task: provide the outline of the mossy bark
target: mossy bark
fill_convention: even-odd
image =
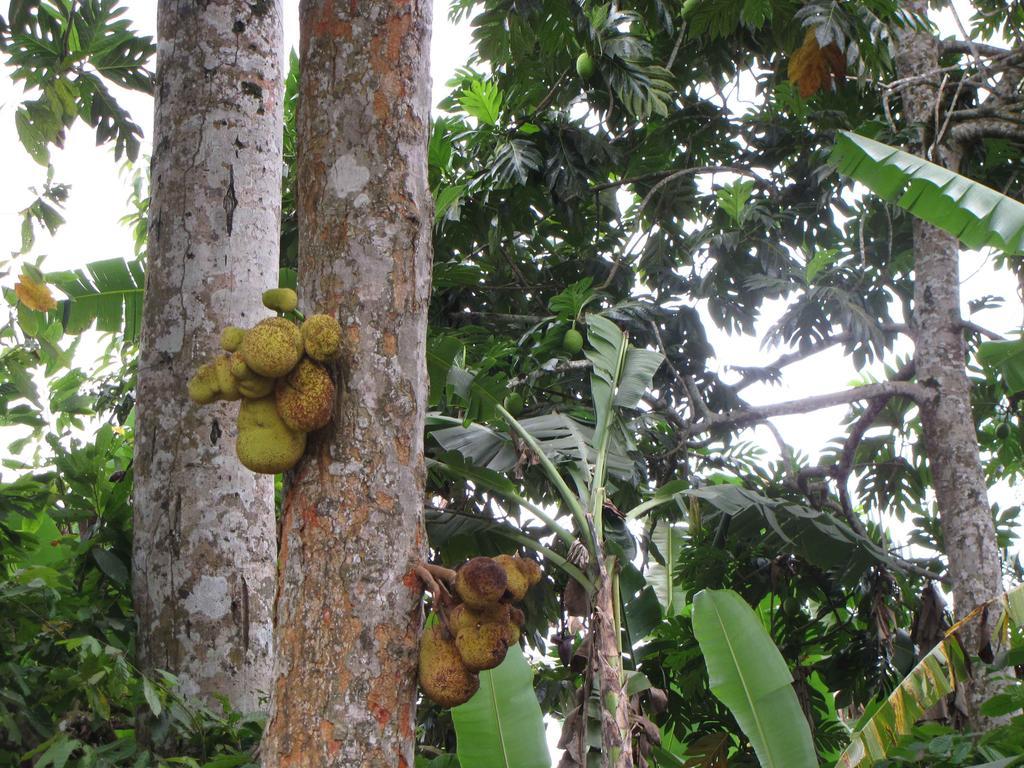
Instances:
[[[914,258],[915,286],[913,320],[916,336],[915,364],[918,381],[934,393],[934,397],[921,406],[921,420],[949,566],[956,618],[962,618],[982,603],[999,595],[1002,590],[1000,558],[971,407],[959,293],[959,244],[955,237],[919,220],[914,225]],[[919,143],[913,149],[934,162],[957,171],[961,151],[948,136],[941,135],[943,113],[935,109],[943,76],[938,71],[938,41],[931,33],[906,30],[901,38],[896,62],[899,78],[914,78],[901,89],[905,120],[918,129]],[[968,691],[969,716],[977,727],[987,723],[978,715],[977,706],[997,691],[997,682],[978,680]],[[967,625],[961,634],[970,653],[976,654],[984,636],[995,628],[991,620],[986,627],[976,620]],[[926,17],[928,5],[922,0],[905,0],[903,8]]]
[[[234,457],[236,403],[199,407],[189,401],[185,385],[199,366],[215,356],[222,327],[251,324],[265,314],[260,308],[260,293],[276,281],[279,245],[282,94],[280,6],[212,0],[202,4],[177,0],[161,0],[158,9],[158,53],[147,271],[138,376],[134,492],[133,588],[138,627],[138,660],[143,671],[168,670],[180,678],[180,692],[220,708],[213,694],[223,694],[234,708],[250,711],[263,707],[270,682],[275,543],[273,479],[251,474]]]
[[[421,624],[421,584],[412,569],[426,549],[422,515],[424,497],[423,434],[426,393],[425,342],[431,254],[432,201],[427,184],[427,146],[430,84],[428,62],[431,4],[418,2],[305,0],[300,7],[302,73],[297,124],[297,186],[300,310],[335,315],[342,327],[342,356],[331,366],[337,385],[333,423],[311,436],[305,457],[292,473],[285,501],[278,586],[275,671],[271,713],[260,752],[264,766],[411,766],[413,762],[418,637]]]

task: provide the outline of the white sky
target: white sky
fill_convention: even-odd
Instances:
[[[68,135],[65,149],[52,151],[56,180],[72,187],[65,212],[67,222],[53,238],[40,231],[32,257],[45,255],[47,270],[74,268],[98,259],[132,254],[131,233],[117,221],[128,212],[129,179],[114,162],[112,149],[95,147],[92,129],[78,122]],[[0,254],[17,251],[20,241],[20,211],[35,197],[29,188],[43,183],[46,172],[21,149],[12,118],[20,96],[20,89],[11,82],[5,70],[0,70],[0,145],[4,150],[8,179],[0,188]],[[745,397],[757,405],[847,388],[860,375],[837,347],[788,368],[781,386],[755,385],[746,390]],[[966,251],[962,257],[962,289],[965,316],[968,300],[989,294],[1003,296],[1006,302],[1002,308],[983,312],[971,319],[1006,335],[1019,330],[1023,311],[1012,274],[994,270],[992,257]],[[456,27],[447,20],[447,0],[435,0],[431,67],[434,105],[446,94],[445,82],[466,59],[471,45],[470,26],[464,22]],[[818,454],[830,439],[841,433],[840,421],[847,409],[843,406],[809,414],[776,418],[775,423],[789,444],[812,457]],[[712,342],[721,355],[717,365],[759,365],[773,360],[781,350],[761,350],[759,337],[712,335]],[[122,91],[118,97],[146,134],[141,156],[148,156],[152,121],[152,102],[148,96]],[[156,4],[150,0],[127,0],[128,16],[140,32],[155,36]],[[285,49],[298,48],[297,3],[285,2]],[[764,427],[747,432],[772,455],[777,455],[777,447]],[[938,20],[944,35],[956,34],[956,24],[948,10]],[[993,495],[1004,504],[1015,503],[1018,494],[999,488]],[[957,0],[961,19],[968,25],[971,13],[969,0]],[[765,331],[783,305],[780,301],[777,311],[767,307],[760,330]],[[736,93],[736,100],[753,99],[755,94]],[[6,286],[16,280],[16,270],[3,281]]]

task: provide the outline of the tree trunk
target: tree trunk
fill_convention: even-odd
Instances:
[[[934,392],[934,399],[921,407],[922,425],[949,564],[956,618],[962,618],[983,602],[999,595],[1002,590],[1000,559],[971,408],[959,294],[959,246],[956,238],[929,224],[917,220],[914,226],[915,290],[913,320],[916,331],[915,363],[918,381]],[[918,128],[922,155],[935,143],[930,159],[955,171],[959,165],[960,149],[936,134],[939,130],[935,116],[941,76],[937,74],[908,84],[901,90],[905,120]],[[938,41],[932,34],[907,30],[901,37],[897,62],[898,77],[909,79],[938,69]],[[977,706],[996,692],[995,683],[980,680],[968,690],[969,715],[976,725],[983,723],[977,714]],[[978,652],[983,633],[993,629],[974,620],[961,632],[970,653]],[[928,9],[925,0],[906,0],[904,8],[924,16]]]
[[[601,704],[601,761],[604,768],[629,768],[633,763],[629,702],[623,671],[619,624],[616,610],[619,600],[613,572],[609,572],[603,553],[598,553],[599,571],[598,591],[595,597],[595,608],[592,621],[596,625],[593,646],[595,656],[594,667],[599,679],[599,691]],[[606,561],[614,569],[618,569],[613,557]],[[580,727],[586,727],[585,716]]]
[[[198,367],[217,353],[219,333],[224,326],[252,324],[267,312],[261,308],[261,291],[277,284],[282,150],[281,3],[161,0],[158,10],[158,50],[148,260],[138,376],[134,500],[133,588],[138,625],[138,656],[143,671],[168,670],[179,677],[183,694],[213,704],[213,694],[224,694],[235,709],[255,711],[270,688],[275,557],[273,478],[255,475],[239,464],[234,451],[236,402],[199,407],[189,401],[185,385]]]
[[[264,766],[412,766],[414,746],[417,650],[421,619],[421,586],[411,569],[425,555],[423,437],[427,380],[425,365],[426,314],[430,286],[432,203],[427,183],[430,2],[304,0],[300,7],[301,82],[297,123],[297,173],[300,307],[304,312],[336,315],[342,327],[343,352],[333,369],[338,385],[333,424],[311,436],[305,457],[294,470],[285,502],[278,587],[275,673],[271,713],[261,749]]]

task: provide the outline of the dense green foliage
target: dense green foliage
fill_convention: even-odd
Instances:
[[[453,80],[429,140],[429,174],[436,202],[435,261],[428,350],[430,385],[428,534],[438,560],[451,565],[475,554],[540,550],[547,576],[524,603],[540,708],[566,724],[563,746],[576,750],[597,712],[585,661],[588,600],[568,566],[581,564],[569,543],[592,530],[573,510],[559,477],[585,507],[595,498],[586,474],[605,456],[608,500],[591,511],[601,544],[618,559],[623,652],[638,721],[637,747],[651,765],[754,765],[754,749],[736,717],[713,694],[691,615],[699,589],[733,589],[752,607],[788,667],[821,764],[832,765],[850,740],[845,717],[870,714],[949,627],[921,570],[942,574],[945,564],[916,410],[907,399],[849,406],[848,429],[812,463],[813,445],[771,461],[732,415],[744,408],[747,385],[782,380],[787,363],[833,346],[843,348],[868,380],[896,375],[906,362],[894,352],[911,300],[910,215],[880,199],[858,196],[827,164],[837,130],[853,131],[896,146],[911,140],[895,97],[884,107],[897,31],[923,22],[901,13],[895,0],[722,0],[604,4],[491,0],[454,3],[453,16],[473,19],[474,56]],[[30,263],[33,224],[57,228],[67,190],[49,182],[25,216],[24,255],[2,267],[59,288],[68,297],[47,313],[33,310],[7,290],[8,314],[0,331],[0,425],[11,435],[0,491],[0,762],[41,766],[146,764],[131,735],[135,710],[147,706],[181,736],[183,764],[222,766],[246,764],[259,735],[259,719],[187,706],[174,695],[173,679],[144,680],[131,665],[134,627],[129,596],[132,391],[143,265],[132,253],[84,266],[78,274],[39,274]],[[129,33],[116,0],[12,2],[0,40],[14,77],[36,88],[17,113],[25,149],[42,162],[77,116],[133,158],[139,133],[102,84],[148,89],[150,43]],[[975,416],[991,482],[1017,480],[1024,469],[1019,397],[1007,358],[983,354],[973,374]],[[976,738],[933,723],[917,728],[884,765],[972,765],[1020,754],[1020,718],[1015,726]],[[666,360],[620,400],[600,390],[606,320],[626,333],[635,349]],[[1021,141],[988,137],[966,144],[964,173],[1016,197],[1020,194]],[[833,70],[819,91],[804,97],[788,66],[808,30],[840,50],[849,80]],[[294,121],[298,61],[287,80],[282,281],[295,280]],[[455,765],[457,718],[424,703],[417,740],[423,765]],[[764,332],[764,320],[778,315],[763,339],[788,351],[776,366],[744,368],[712,339]],[[1018,5],[978,1],[975,28],[1020,46],[1024,25]],[[82,331],[93,326],[110,335],[104,360],[85,369],[74,355]],[[924,556],[907,564],[894,533],[864,521],[884,514],[913,523],[909,537]],[[995,510],[1002,548],[1011,546],[1018,510]],[[977,76],[974,58],[950,52],[952,80]],[[139,186],[131,220],[144,252],[145,193]],[[1017,649],[991,658],[994,668],[1022,664],[1017,634]],[[584,335],[583,352],[564,342],[572,328]],[[1007,556],[1007,577],[1021,581],[1020,562]],[[576,68],[585,51],[595,72],[585,79]]]

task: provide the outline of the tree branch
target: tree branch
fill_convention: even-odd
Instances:
[[[951,39],[939,41],[940,56],[949,53],[956,53],[972,55],[976,54],[988,58],[1012,57],[1020,54],[1016,51],[973,41]]]
[[[763,179],[753,173],[750,169],[736,166],[726,166],[714,165],[674,170],[663,170],[607,182],[596,184],[590,187],[590,192],[598,192],[606,189],[643,182],[667,180],[671,178],[704,173],[723,173],[727,172],[749,177],[763,183]]]
[[[732,386],[734,390],[739,391],[757,382],[772,378],[780,373],[782,368],[812,356],[828,349],[838,344],[846,343],[854,338],[852,334],[844,332],[821,340],[811,345],[805,349],[783,354],[772,363],[765,366],[729,366],[741,373],[741,380]],[[909,328],[905,324],[893,323],[886,323],[881,326],[883,332],[910,334]]]
[[[873,398],[898,396],[907,397],[917,402],[927,401],[932,396],[929,390],[918,384],[901,381],[891,381],[861,386],[847,390],[762,406],[753,406],[715,415],[710,419],[703,419],[687,428],[687,436],[702,433],[719,426],[729,425],[742,426],[758,423],[775,416],[808,413],[827,408]]]

